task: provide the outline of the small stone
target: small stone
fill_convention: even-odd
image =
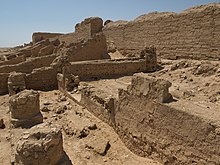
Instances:
[[[98,154],[102,156],[105,156],[110,148],[111,146],[108,139],[102,138],[98,138],[94,139],[90,141],[89,142],[87,145],[88,147],[86,148],[90,148],[92,149]]]
[[[89,135],[89,131],[85,129],[81,130],[78,136],[80,139],[87,137]]]
[[[67,107],[68,106],[64,105],[62,106],[61,106],[56,109],[56,113],[58,114],[62,114],[66,111],[64,110],[67,110]]]
[[[47,105],[53,104],[51,103],[52,102],[46,101],[42,104]]]
[[[105,158],[104,157],[103,162],[107,162],[107,158]]]
[[[97,125],[95,124],[93,124],[87,127],[91,130],[96,130],[97,129]]]
[[[66,101],[67,100],[65,96],[61,96],[60,101]]]
[[[40,110],[43,112],[49,112],[51,110],[49,108],[45,106],[46,107],[44,107]]]

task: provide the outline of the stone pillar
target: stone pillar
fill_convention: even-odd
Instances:
[[[157,61],[156,48],[153,46],[149,46],[151,47],[145,47],[140,53],[140,58],[145,58],[146,72],[151,72],[156,71],[157,67]]]
[[[21,91],[25,90],[26,88],[25,80],[26,74],[22,73],[13,72],[9,75],[8,82],[8,87],[9,95],[11,96],[20,92]]]
[[[13,96],[12,96],[9,101],[10,105],[11,121],[13,127],[29,127],[43,122],[43,117],[41,113],[40,113],[39,94],[38,92],[31,90],[25,90]]]
[[[33,165],[53,165],[65,163],[65,156],[63,148],[63,143],[62,134],[61,130],[53,126],[51,126],[47,124],[41,124],[36,126],[35,126],[28,130],[28,132],[27,132],[22,135],[17,143],[15,154],[15,163],[18,165],[26,165],[30,164]]]

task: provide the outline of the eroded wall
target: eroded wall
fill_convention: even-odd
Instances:
[[[81,42],[75,43],[70,44],[70,45],[60,49],[57,53],[59,54],[63,54],[68,55],[69,62],[80,61],[94,60],[98,60],[106,58],[109,58],[107,51],[107,46],[106,39],[104,35],[100,33],[93,36],[92,38],[86,39],[81,40]],[[75,39],[77,39],[76,37]]]
[[[64,34],[58,33],[49,33],[39,32],[35,32],[37,33],[33,33],[32,38],[32,40],[33,44],[34,44],[38,42],[43,40],[52,38],[57,37],[62,35]]]
[[[126,75],[130,75],[137,72],[143,72],[146,70],[145,63],[146,65],[145,60],[141,59],[127,59],[123,60],[101,60],[91,61],[77,62],[71,63],[71,65],[69,67],[69,72],[72,74],[77,75],[81,78],[79,79],[98,78],[107,78],[117,76]]]
[[[88,40],[88,39],[93,37],[93,35],[98,34],[96,33],[102,32],[103,20],[101,18],[97,17],[91,17],[86,19],[80,23],[76,24],[75,28],[75,32],[73,33],[66,34],[62,36],[56,37],[62,42],[66,42],[68,44],[72,43],[76,43],[82,40],[83,39]]]
[[[0,66],[9,65],[17,64],[25,61],[26,60],[25,56],[18,56],[9,60],[7,60],[0,62]]]
[[[215,4],[211,4],[203,6],[191,8],[178,14],[176,13],[153,13],[141,16],[133,21],[126,23],[121,23],[113,22],[108,24],[104,27],[103,31],[108,41],[113,41],[117,48],[125,55],[131,53],[135,53],[140,50],[145,46],[153,45],[157,48],[158,54],[164,58],[176,59],[177,58],[210,59],[220,59],[220,4],[219,3]]]
[[[113,127],[121,139],[130,150],[138,155],[151,158],[157,160],[166,165],[171,164],[177,165],[184,164],[220,164],[219,149],[220,142],[219,125],[217,118],[212,117],[208,117],[197,112],[204,109],[201,108],[196,112],[185,105],[183,109],[181,105],[194,104],[189,102],[184,103],[179,101],[176,105],[171,103],[163,104],[164,98],[170,98],[168,93],[169,83],[167,85],[167,81],[152,77],[150,78],[138,75],[138,79],[134,77],[131,83],[126,90],[122,89],[119,90],[119,99],[113,101],[113,109],[109,109],[107,97],[103,96],[103,92],[92,92],[95,91],[94,87],[87,93],[88,88],[84,88],[81,100],[81,102],[93,114]],[[162,95],[163,99],[159,99]]]
[[[55,68],[49,67],[44,67],[42,68],[36,69],[31,72],[31,73],[26,75],[26,88],[29,89],[38,90],[42,90],[44,91],[58,89],[58,83],[56,78],[57,76],[57,70]]]
[[[0,66],[0,73],[9,73],[14,71],[17,72],[28,73],[32,72],[33,69],[37,68],[46,67],[44,66],[49,66],[52,62],[55,59],[56,55],[51,55],[49,56],[33,58],[31,59],[18,64],[12,65],[10,65]]]

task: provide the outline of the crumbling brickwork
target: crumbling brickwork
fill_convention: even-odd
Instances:
[[[81,88],[82,93],[81,103],[85,105],[90,112],[113,127],[121,139],[130,150],[138,155],[152,158],[159,161],[164,164],[172,164],[176,165],[183,164],[219,164],[220,162],[218,147],[220,143],[219,128],[219,123],[214,119],[207,117],[205,113],[199,113],[204,110],[200,107],[194,112],[186,106],[182,107],[179,107],[180,103],[170,105],[172,103],[166,104],[162,103],[172,99],[171,95],[169,93],[169,88],[171,84],[167,81],[162,79],[147,76],[143,74],[138,74],[133,77],[131,84],[127,89],[120,89],[118,95],[118,99],[113,98],[114,102],[112,109],[108,109],[107,102],[108,94],[93,87],[91,89],[87,88]],[[184,103],[189,105],[189,102]],[[208,108],[206,111],[211,111]]]
[[[154,45],[157,49],[160,56],[164,58],[176,59],[177,58],[202,59],[220,59],[220,35],[220,4],[218,3],[216,4],[211,4],[192,8],[182,12],[178,14],[176,13],[152,13],[145,15],[139,17],[133,21],[126,23],[121,23],[113,22],[108,24],[104,27],[103,31],[108,41],[114,41],[114,43],[118,49],[120,51],[124,54],[134,54],[140,50],[145,46]]]
[[[57,37],[64,34],[59,33],[50,33],[36,32],[37,33],[33,33],[32,37],[32,41],[33,43],[34,44],[38,42],[43,40],[52,38]]]

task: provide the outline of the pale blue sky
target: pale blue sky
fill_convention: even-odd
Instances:
[[[108,19],[115,20],[131,20],[135,18],[140,15],[155,11],[168,11],[179,12],[192,6],[193,6],[215,2],[220,2],[220,0],[86,0],[25,0],[0,0],[0,47],[6,47],[19,45],[30,42],[31,40],[32,33],[40,31],[43,32],[59,32],[64,33],[73,32],[75,24],[82,21],[84,18],[92,16],[99,16],[104,20]]]

